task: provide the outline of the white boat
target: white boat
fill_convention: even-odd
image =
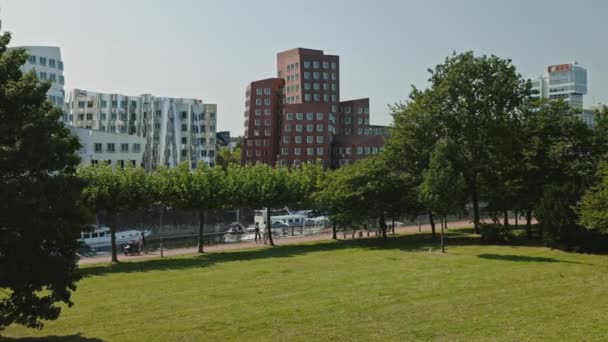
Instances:
[[[77,240],[86,244],[92,248],[102,248],[111,246],[111,231],[109,227],[92,225],[85,231],[81,232],[81,238]],[[119,231],[115,233],[116,245],[121,245],[133,241],[138,241],[142,233],[146,239],[153,232],[150,230],[127,230],[125,231]]]
[[[271,210],[271,215],[272,231],[282,235],[293,234],[294,229],[304,232],[304,229],[309,230],[313,228],[319,229],[324,227],[330,221],[324,216],[312,217],[313,211],[311,210],[305,210],[294,212],[290,211],[287,207],[281,210]],[[257,223],[261,230],[266,226],[266,217],[267,209],[254,210],[254,224]]]

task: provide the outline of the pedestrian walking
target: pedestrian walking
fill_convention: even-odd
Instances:
[[[138,255],[140,255],[143,250],[144,252],[145,246],[145,237],[144,232],[141,232],[140,235],[138,243]]]
[[[260,233],[259,223],[257,221],[255,224],[255,236],[254,238],[256,243],[260,242],[262,241],[262,237]]]

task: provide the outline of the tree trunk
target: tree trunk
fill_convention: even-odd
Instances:
[[[515,227],[518,228],[519,228],[518,223],[519,211],[516,211],[515,214]]]
[[[116,234],[117,229],[118,213],[112,213],[111,215],[112,219],[111,228],[111,253],[112,251],[111,262],[114,263],[119,263],[118,259],[117,258],[117,250],[115,232]]]
[[[266,220],[266,225],[268,237],[269,244],[272,246],[275,246],[272,235],[271,223],[270,206],[267,207]]]
[[[337,240],[337,229],[335,221],[332,224],[332,238],[333,240]]]
[[[161,205],[160,210],[159,226],[160,244],[160,257],[163,258],[164,256],[163,236],[162,231],[163,225],[163,221],[164,207],[162,206]]]
[[[433,215],[430,211],[428,214],[430,225],[431,223],[432,237],[434,240],[436,237],[435,227],[435,223],[433,217]]]
[[[447,220],[447,216],[444,216],[444,226],[446,230],[448,229]]]
[[[421,231],[421,221],[420,216],[416,217],[418,218],[418,229],[420,233]]]
[[[387,237],[387,228],[385,220],[384,214],[380,217],[379,221],[379,225],[381,230],[382,237],[386,239]]]
[[[392,217],[391,227],[392,231],[392,234],[395,235],[395,219],[396,218]]]
[[[204,210],[199,210],[199,227],[198,246],[198,252],[200,253],[204,253],[203,246],[204,223],[205,219],[205,214]]]
[[[509,223],[508,210],[504,210],[504,218],[503,222],[505,227],[508,227],[509,225]]]
[[[530,209],[529,208],[526,212],[526,229],[527,235],[530,239],[532,236],[531,220],[532,218],[532,210]]]
[[[471,185],[472,197],[474,216],[474,230],[475,234],[479,234],[480,217],[479,212],[479,203],[477,189],[477,177],[476,173],[473,177],[472,183]]]
[[[442,253],[445,253],[444,235],[444,228],[446,224],[444,219],[442,219],[441,224],[441,233],[440,237],[441,241],[441,249]]]

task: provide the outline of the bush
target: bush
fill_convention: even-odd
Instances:
[[[514,235],[510,228],[497,224],[482,224],[480,228],[481,239],[484,243],[493,244],[504,244],[512,242],[514,239]]]

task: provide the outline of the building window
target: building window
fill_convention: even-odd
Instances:
[[[294,148],[294,155],[298,155],[297,156],[301,155],[301,148]]]
[[[264,99],[264,104],[267,105],[271,105],[271,100],[269,99]]]
[[[64,85],[65,81],[64,82],[64,77],[65,76],[61,75],[59,77],[59,83],[62,85]]]
[[[314,148],[307,148],[307,155],[314,155]]]
[[[263,90],[262,88],[258,88],[257,90],[256,88],[256,93],[257,95],[261,95],[263,94]]]
[[[304,79],[306,80],[310,79],[310,72],[304,72]]]
[[[187,144],[187,138],[186,137],[182,137],[181,139],[181,143],[183,144]]]
[[[319,100],[320,102],[320,94],[314,94],[314,101],[318,102]]]
[[[186,124],[182,124],[181,129],[182,132],[187,132],[188,128],[188,125]]]
[[[317,155],[323,155],[324,150],[323,147],[318,147],[317,150]]]
[[[338,79],[337,78],[335,73],[332,73],[331,75],[331,79],[334,80]]]
[[[337,67],[337,63],[333,62],[331,64],[331,69],[336,69]]]
[[[266,95],[270,95],[271,93],[271,89],[269,88],[264,88],[264,92]]]
[[[309,94],[305,94],[304,97],[305,102],[309,102],[311,99],[311,95]]]
[[[289,148],[281,148],[281,154],[285,156],[287,156],[289,153]]]
[[[297,144],[301,144],[302,142],[302,137],[300,136],[295,136],[295,143]]]
[[[264,122],[265,126],[269,126],[271,125],[271,121],[270,119],[266,119]]]
[[[304,89],[306,90],[310,90],[311,88],[311,84],[309,83],[304,83]]]
[[[135,153],[139,153],[141,148],[141,145],[139,143],[135,143],[134,145],[133,143],[133,152]]]
[[[106,151],[111,153],[115,152],[115,144],[113,143],[107,143],[107,146]]]
[[[329,102],[329,101],[330,98],[328,94],[324,94],[323,97],[324,102]]]
[[[28,57],[28,62],[32,64],[36,64],[36,56],[31,55],[29,56]]]
[[[63,62],[62,61],[58,61],[58,66],[60,70],[63,70]]]
[[[316,142],[319,143],[323,143],[323,136],[317,136],[316,138]]]
[[[363,153],[363,148],[361,147],[357,147],[357,155],[362,155]]]
[[[290,143],[290,136],[283,136],[283,143]]]
[[[264,112],[264,114],[268,116],[271,115],[271,110],[269,109],[265,109]]]
[[[302,113],[297,113],[296,115],[296,119],[299,120],[303,120],[304,116],[304,114]]]
[[[56,74],[52,73],[50,73],[49,76],[49,80],[52,82],[56,82]]]
[[[313,120],[314,118],[314,114],[312,113],[308,113],[306,114],[307,120]]]
[[[323,69],[328,69],[329,67],[329,62],[324,62],[322,63]]]
[[[128,153],[129,149],[129,144],[127,143],[121,143],[121,152],[124,153]]]
[[[304,127],[300,124],[297,124],[296,127],[296,132],[302,132],[303,128]]]
[[[120,125],[119,128],[120,128],[120,132],[122,133],[126,133],[127,131],[127,126],[123,125]]]
[[[294,116],[293,113],[287,113],[287,120],[293,120]]]
[[[257,119],[255,120],[254,121],[254,126],[261,126],[261,120]]]
[[[265,135],[266,136],[271,136],[271,130],[267,129],[264,131]]]
[[[307,124],[307,132],[313,132],[314,130],[314,125],[312,124]]]
[[[315,68],[319,68],[319,63],[320,65],[319,61],[313,61],[313,67]]]
[[[100,143],[95,143],[94,146],[94,152],[97,153],[102,153],[102,144]]]
[[[317,124],[317,132],[323,132],[323,124]]]
[[[318,83],[314,83],[313,85],[313,89],[316,90],[320,90],[320,84]]]
[[[314,141],[314,137],[309,135],[310,136],[305,137],[307,138],[307,142],[308,144],[312,144]]]
[[[262,99],[258,98],[257,98],[255,102],[255,104],[259,106],[262,105]]]
[[[290,124],[286,124],[285,127],[285,132],[291,132],[292,130],[292,125]]]
[[[310,68],[311,64],[310,61],[306,61],[305,59],[303,66],[304,64],[304,68]]]
[[[323,78],[324,80],[328,80],[329,78],[329,73],[324,72],[323,74]]]

